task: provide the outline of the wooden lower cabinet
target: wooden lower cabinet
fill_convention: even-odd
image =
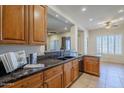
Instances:
[[[64,66],[64,87],[68,87],[72,82],[72,62],[67,62],[69,63],[65,63]]]
[[[44,72],[44,87],[47,88],[63,88],[63,65],[59,65],[61,66],[54,67],[45,71]]]
[[[69,87],[69,84],[70,86],[73,82],[73,81],[77,79],[79,75],[79,65],[77,61],[79,60],[73,60],[71,61],[61,65],[50,68],[42,72],[40,72],[38,73],[25,78],[17,81],[13,83],[12,83],[9,85],[4,86],[3,88],[58,88]]]
[[[63,72],[59,73],[51,77],[51,78],[44,81],[44,88],[63,88],[63,73],[61,73]]]
[[[8,88],[42,88],[43,86],[43,74],[42,73],[38,73],[38,74],[33,75],[26,78],[20,80],[16,82],[10,84],[6,86],[3,87]]]
[[[65,64],[64,65],[64,87],[69,87],[69,85],[71,85],[73,81],[77,79],[79,75],[79,63],[77,59],[72,61],[71,61]]]
[[[99,76],[99,62],[94,62],[93,67],[92,65],[92,70],[93,72],[92,73]]]
[[[99,57],[89,56],[85,56],[84,59],[84,72],[88,73],[99,76]]]
[[[78,78],[79,74],[79,64],[78,60],[74,60],[73,63],[72,76],[72,80],[76,80]]]

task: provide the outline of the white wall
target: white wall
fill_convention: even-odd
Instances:
[[[84,32],[83,31],[79,31],[78,34],[78,53],[83,54],[84,54]]]
[[[122,44],[123,42],[122,47],[122,52],[123,54],[121,55],[116,56],[118,55],[104,55],[101,57],[101,61],[111,62],[120,63],[124,63],[124,44],[123,40],[124,42],[124,27],[122,24],[120,27],[116,28],[114,28],[108,31],[107,29],[99,29],[91,31],[89,31],[88,44],[88,54],[91,55],[96,55],[96,39],[95,41],[96,37],[96,36],[103,35],[111,35],[118,34],[122,34],[122,39],[123,37]]]
[[[71,27],[71,32],[70,30],[71,38],[71,50],[75,51],[73,52],[78,52],[78,27],[75,25]]]
[[[0,45],[0,54],[8,52],[18,51],[23,50],[27,51],[26,52],[27,57],[28,55],[28,54],[36,52],[39,54],[37,55],[43,55],[45,50],[45,46],[41,46],[39,45],[35,46],[25,45]]]
[[[87,55],[88,51],[88,40],[89,34],[87,30],[85,30],[84,33],[84,54]]]

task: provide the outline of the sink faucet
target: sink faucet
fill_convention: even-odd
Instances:
[[[65,56],[65,51],[67,50],[63,49],[61,52],[61,56]]]

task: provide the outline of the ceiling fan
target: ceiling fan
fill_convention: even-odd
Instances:
[[[118,27],[120,22],[122,22],[124,19],[124,18],[120,18],[112,20],[103,21],[97,24],[101,27],[106,27],[104,28],[109,29],[113,27]]]
[[[118,27],[118,24],[115,24],[110,21],[109,21],[105,23],[105,28],[108,29],[109,29],[113,27]]]

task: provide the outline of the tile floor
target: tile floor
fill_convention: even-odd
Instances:
[[[124,65],[122,64],[109,63],[101,62],[100,69],[100,77],[93,76],[85,73],[82,75],[80,77],[71,87],[72,88],[124,88]]]

